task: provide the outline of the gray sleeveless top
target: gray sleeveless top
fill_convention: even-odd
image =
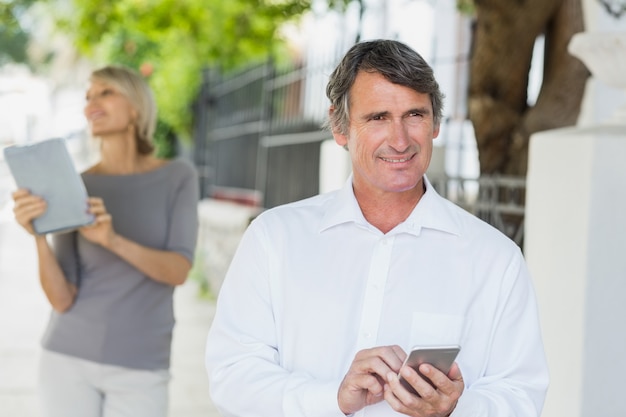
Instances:
[[[68,280],[79,285],[78,295],[73,306],[63,314],[53,311],[42,342],[44,349],[100,363],[139,369],[153,370],[169,368],[172,333],[174,324],[173,303],[173,286],[154,281],[111,252],[82,238],[78,232],[53,235],[54,251]],[[119,234],[142,245],[157,249],[178,252],[192,262],[196,243],[198,226],[197,206],[198,202],[198,185],[196,172],[190,163],[178,158],[154,171],[142,174],[113,176],[82,174],[89,195],[102,197],[107,210],[112,216],[114,229]]]

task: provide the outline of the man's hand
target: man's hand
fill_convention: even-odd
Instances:
[[[449,416],[454,409],[464,389],[463,377],[458,366],[455,362],[447,375],[428,364],[422,364],[419,369],[422,374],[432,381],[436,388],[434,388],[413,369],[407,366],[402,368],[401,373],[404,379],[414,387],[421,397],[415,396],[402,386],[397,376],[397,372],[390,372],[386,378],[388,384],[385,388],[384,398],[394,410],[403,414],[415,417],[440,417]]]
[[[393,345],[362,350],[357,353],[350,367],[339,388],[338,395],[338,403],[341,410],[346,415],[354,413],[367,406],[382,401],[384,397],[384,388],[387,383],[386,378],[391,374],[396,376],[407,354],[398,346]]]

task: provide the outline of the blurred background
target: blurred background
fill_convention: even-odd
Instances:
[[[266,208],[335,188],[343,182],[349,170],[346,154],[332,144],[330,134],[320,130],[328,109],[324,91],[326,80],[340,56],[356,41],[375,38],[397,38],[418,50],[433,67],[446,97],[445,116],[429,176],[441,193],[476,212],[522,245],[523,198],[529,139],[533,133],[560,127],[604,122],[625,101],[624,92],[589,77],[588,68],[566,50],[572,35],[585,31],[624,31],[624,0],[534,0],[511,5],[505,0],[475,3],[470,0],[293,0],[278,1],[126,0],[103,2],[83,0],[1,0],[0,9],[0,147],[62,136],[78,155],[79,169],[88,164],[95,147],[86,134],[82,109],[87,75],[93,68],[114,62],[135,68],[147,78],[155,91],[159,109],[157,140],[160,156],[181,156],[193,160],[199,170],[202,197],[233,199]],[[6,201],[9,185],[0,179],[0,204]],[[508,207],[494,207],[495,200]],[[0,172],[6,171],[0,156]]]
[[[201,227],[198,254],[191,284],[180,296],[179,327],[194,340],[174,336],[186,358],[180,379],[174,379],[174,417],[212,414],[201,359],[204,333],[210,324],[213,302],[235,246],[249,221],[261,210],[342,186],[351,168],[345,151],[335,145],[329,133],[321,129],[329,107],[325,94],[326,79],[342,55],[356,41],[387,37],[408,43],[431,64],[446,96],[443,123],[428,176],[439,192],[500,229],[523,248],[529,144],[532,134],[562,128],[625,123],[615,115],[626,102],[626,92],[593,76],[586,65],[568,51],[568,43],[579,32],[626,32],[626,0],[486,0],[226,0],[0,0],[0,148],[56,137],[64,137],[79,171],[90,165],[98,146],[88,137],[82,110],[89,71],[110,63],[128,65],[145,75],[155,92],[159,110],[156,141],[160,156],[188,158],[199,172]],[[15,186],[0,155],[0,318],[0,416],[31,416],[38,338],[48,310],[37,286],[34,250],[21,231],[14,228],[9,197]],[[197,402],[196,408],[176,405]],[[25,363],[26,374],[14,363]]]

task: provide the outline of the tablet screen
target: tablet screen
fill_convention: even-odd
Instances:
[[[69,231],[93,222],[93,216],[87,212],[87,192],[83,182],[73,163],[63,139],[55,138],[27,145],[14,145],[4,149],[4,155],[16,185],[20,188],[26,188],[33,194],[43,197],[49,205],[46,213],[33,221],[33,227],[36,233],[41,234]]]

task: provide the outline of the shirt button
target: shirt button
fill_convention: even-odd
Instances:
[[[368,332],[365,332],[364,335],[364,337],[368,339],[372,337],[372,334]]]

